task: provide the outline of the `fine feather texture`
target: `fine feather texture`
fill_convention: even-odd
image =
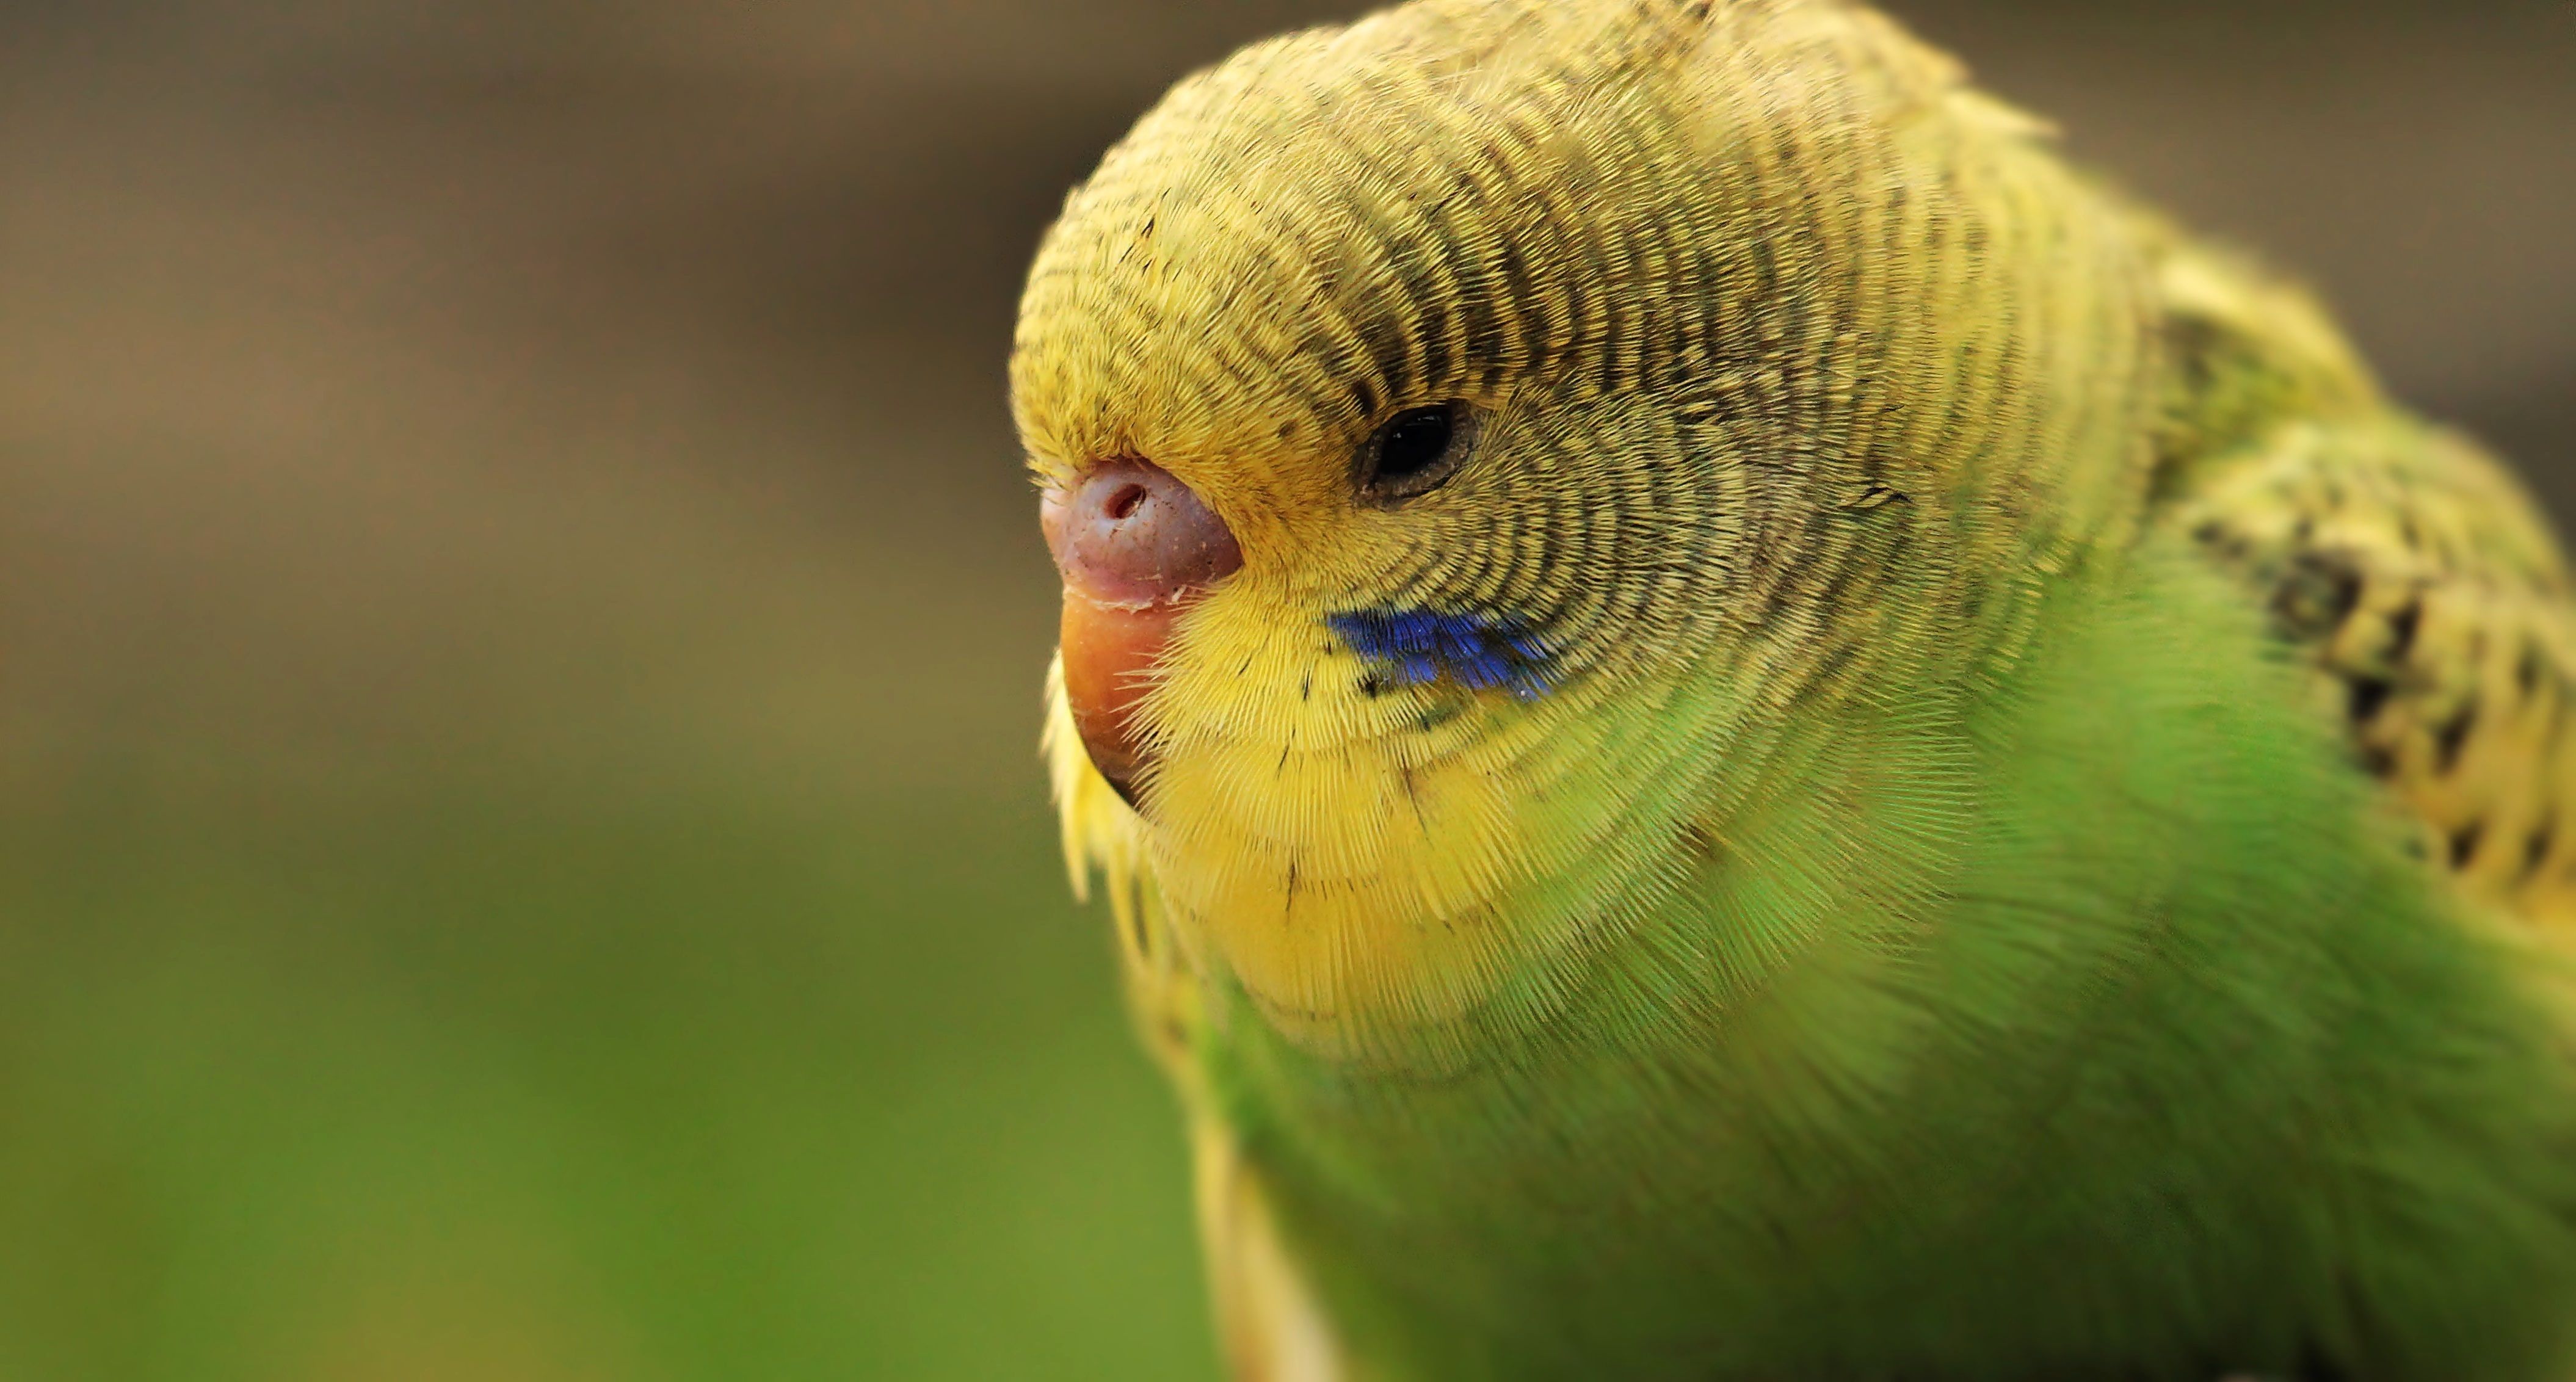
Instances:
[[[1247,1374],[1273,1338],[1356,1376],[2212,1377],[2231,1371],[2372,1378],[2576,1378],[2576,1064],[2560,1017],[2574,847],[2560,852],[2555,812],[2576,768],[2556,739],[2571,630],[2559,555],[2517,491],[2469,448],[2397,415],[2305,297],[2141,212],[2059,161],[2040,124],[1966,88],[1958,69],[1867,9],[1817,0],[1424,3],[1258,46],[1178,87],[1072,196],[1033,268],[1012,363],[1014,409],[1042,483],[1121,456],[1151,459],[1191,486],[1239,537],[1245,566],[1189,609],[1141,707],[1152,757],[1140,816],[1093,773],[1055,688],[1047,748],[1076,877],[1107,876],[1134,1007],[1200,1128],[1211,1252]],[[1361,447],[1396,412],[1456,407],[1473,449],[1439,488],[1391,502],[1358,484]]]

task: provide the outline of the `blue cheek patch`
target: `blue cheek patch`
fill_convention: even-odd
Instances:
[[[1523,701],[1537,700],[1555,686],[1548,665],[1552,653],[1545,641],[1511,617],[1418,610],[1376,609],[1326,615],[1327,626],[1368,663],[1379,680],[1397,686],[1422,685],[1446,679],[1473,691],[1500,689]]]

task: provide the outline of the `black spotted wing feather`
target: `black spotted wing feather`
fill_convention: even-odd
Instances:
[[[2205,467],[2165,516],[2263,603],[2275,633],[2315,668],[2318,709],[2342,723],[2357,764],[2380,780],[2425,825],[2423,852],[2474,895],[2559,937],[2576,940],[2576,739],[2569,732],[2571,671],[2576,671],[2576,620],[2565,563],[2534,502],[2495,462],[2459,436],[2380,412],[2343,422],[2288,424],[2228,464]]]

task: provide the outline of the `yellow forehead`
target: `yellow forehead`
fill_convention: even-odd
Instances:
[[[1542,6],[1409,6],[1344,29],[1298,35],[1256,47],[1176,88],[1074,195],[1040,251],[1024,301],[1013,363],[1014,408],[1042,479],[1108,456],[1143,455],[1182,475],[1228,512],[1298,508],[1345,484],[1352,450],[1393,409],[1454,399],[1487,403],[1531,368],[1567,359],[1614,328],[1612,301],[1651,295],[1641,280],[1689,272],[1681,256],[1609,250],[1599,237],[1623,221],[1605,202],[1651,187],[1674,121],[1620,117],[1622,104],[1652,99],[1652,72],[1628,84],[1603,74],[1635,56],[1617,45],[1541,41],[1601,5]]]

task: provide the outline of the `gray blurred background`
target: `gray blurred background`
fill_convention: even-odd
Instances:
[[[754,5],[0,0],[0,1379],[510,1379],[1211,1376],[1176,1126],[1118,1014],[1101,923],[1065,898],[1034,761],[1035,690],[1052,631],[1052,586],[1003,406],[1003,363],[1020,268],[1061,195],[1163,85],[1250,37],[1363,6],[1115,0],[786,0]],[[2199,224],[2269,253],[2323,288],[2398,392],[2513,456],[2562,514],[2576,511],[2576,4],[1909,1],[1894,7],[2005,95],[2061,120],[2073,149]]]

